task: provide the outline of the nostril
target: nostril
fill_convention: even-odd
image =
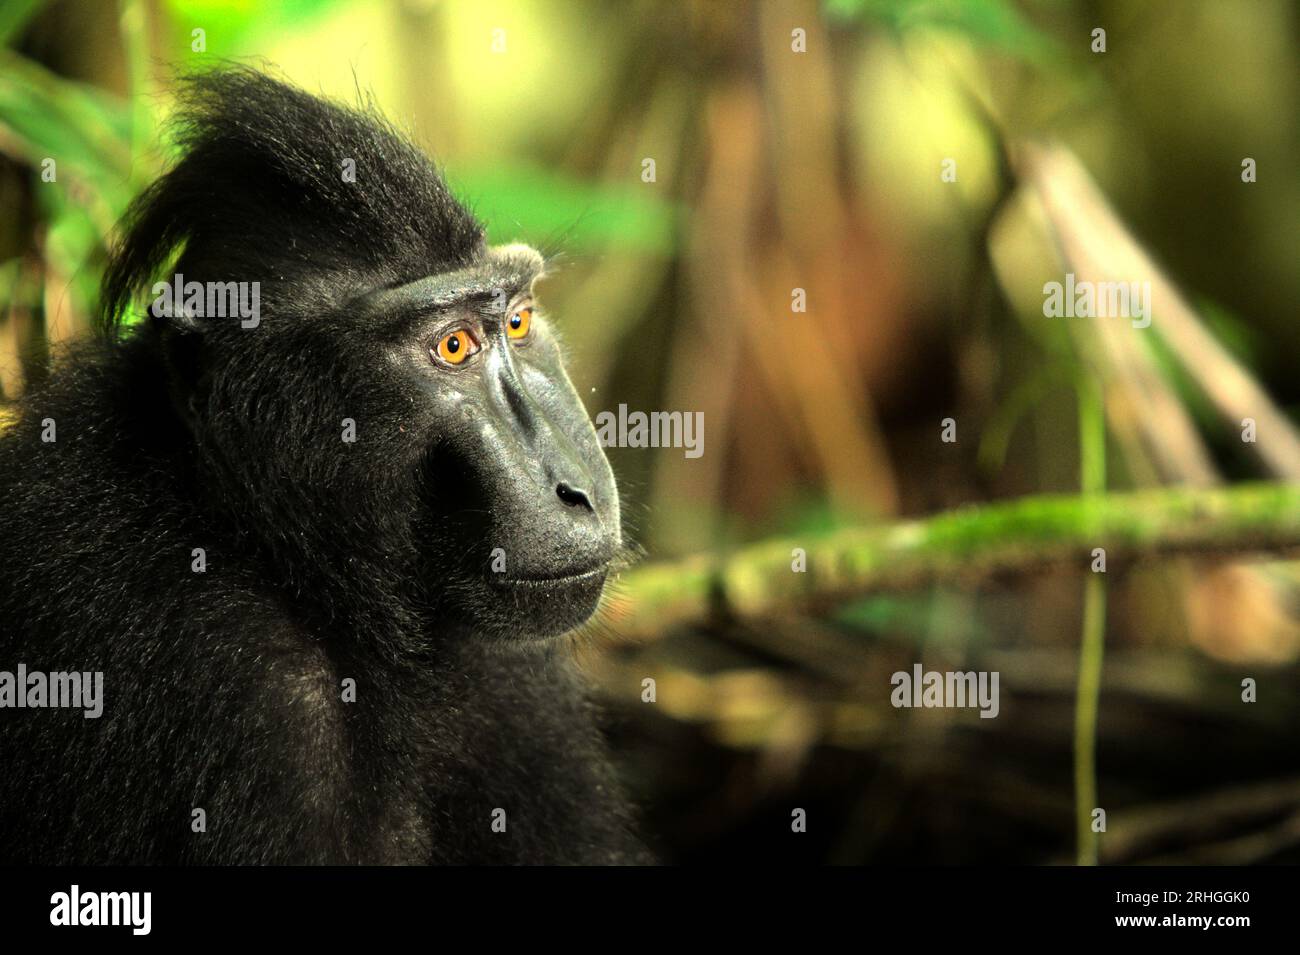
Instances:
[[[582,507],[590,511],[594,511],[588,493],[565,482],[560,482],[556,488],[557,497],[568,507]]]

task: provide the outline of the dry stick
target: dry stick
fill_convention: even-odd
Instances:
[[[1279,824],[1234,838],[1195,846],[1185,851],[1156,856],[1142,860],[1145,864],[1162,866],[1167,865],[1248,865],[1259,864],[1271,858],[1279,857],[1283,852],[1300,843],[1300,812],[1292,814]]]
[[[849,269],[843,256],[826,256],[827,247],[840,247],[852,233],[849,197],[843,195],[835,113],[823,105],[834,101],[836,80],[827,60],[800,62],[790,56],[782,24],[787,14],[782,4],[769,1],[759,5],[762,65],[762,95],[768,116],[756,126],[772,130],[767,158],[775,172],[770,176],[771,210],[776,218],[776,245],[771,232],[759,226],[755,248],[762,255],[750,258],[749,286],[762,290],[766,300],[747,310],[762,320],[742,322],[754,361],[770,395],[797,424],[789,431],[795,443],[802,443],[825,484],[826,495],[837,510],[850,515],[895,514],[898,509],[898,486],[879,424],[878,412],[853,337],[852,323],[834,319],[852,313],[852,304],[846,300]],[[769,303],[788,300],[793,285],[805,288],[810,296],[806,315],[772,310]],[[788,334],[800,335],[802,360],[794,361],[773,343]],[[809,24],[811,43],[822,42],[820,25]]]
[[[711,320],[735,305],[738,297],[751,293],[752,283],[744,281],[745,243],[728,240],[727,236],[748,236],[751,201],[760,164],[753,139],[746,132],[753,125],[736,116],[757,109],[744,85],[707,90],[703,107],[704,130],[710,142],[721,147],[711,150],[701,190],[690,221],[687,242],[693,253],[686,258],[685,292],[694,307],[686,314],[686,322],[674,336],[667,371],[668,408],[678,405],[701,412],[711,435],[725,434],[734,411],[735,370],[740,360],[741,341],[726,324]],[[661,456],[654,470],[651,512],[661,516],[676,516],[671,522],[657,521],[656,536],[660,541],[689,541],[691,546],[720,537],[722,508],[714,505],[725,497],[723,455],[716,454],[688,463],[702,466],[688,469],[680,456]],[[672,504],[693,495],[709,506],[704,517],[688,521]]]
[[[1217,483],[1218,474],[1187,410],[1163,380],[1145,340],[1156,329],[1134,329],[1127,318],[1113,317],[1087,322],[1066,322],[1081,350],[1104,377],[1108,392],[1126,402],[1128,414],[1133,414],[1167,483],[1189,482],[1205,486]],[[1025,145],[1018,150],[1017,166],[1041,203],[1052,240],[1063,266],[1086,282],[1127,281],[1152,275],[1150,260],[1137,258],[1133,243],[1075,158],[1063,148]]]
[[[1156,331],[1196,380],[1222,418],[1238,429],[1244,417],[1254,418],[1261,440],[1248,445],[1275,477],[1300,478],[1300,438],[1295,427],[1247,371],[1237,363],[1204,326],[1173,285],[1139,243],[1125,229],[1078,160],[1061,147],[1023,147],[1019,164],[1026,178],[1034,183],[1052,214],[1052,222],[1072,251],[1071,259],[1088,263],[1096,274],[1086,276],[1092,280],[1134,281],[1140,278],[1151,282],[1153,319],[1150,331]],[[1157,418],[1165,428],[1166,420]]]
[[[1141,858],[1162,841],[1178,837],[1185,843],[1195,843],[1228,830],[1257,824],[1258,820],[1292,809],[1300,802],[1300,779],[1290,778],[1235,787],[1192,799],[1177,800],[1127,808],[1112,821],[1103,856],[1108,864],[1131,862]],[[1273,851],[1281,848],[1274,842]]]
[[[1108,568],[1132,559],[1174,555],[1196,555],[1219,558],[1249,552],[1288,556],[1300,550],[1300,484],[1259,483],[1209,489],[1162,488],[1095,496],[1037,496],[1004,503],[969,506],[924,519],[842,530],[819,538],[775,539],[744,547],[725,560],[702,556],[647,565],[626,573],[605,607],[605,620],[617,640],[653,640],[674,626],[702,622],[721,612],[743,617],[817,607],[873,591],[903,589],[937,582],[958,585],[1006,573],[1026,573],[1069,562],[1086,569],[1094,547],[1106,548]],[[793,551],[807,550],[807,572],[792,572]]]

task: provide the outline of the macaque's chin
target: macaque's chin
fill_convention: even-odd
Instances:
[[[491,629],[503,631],[505,636],[531,641],[559,636],[584,624],[597,609],[609,570],[606,564],[595,569],[552,578],[515,578],[494,574],[487,579],[498,608],[491,616],[498,617],[500,625]]]

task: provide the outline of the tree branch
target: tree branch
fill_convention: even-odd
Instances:
[[[968,584],[1006,573],[1025,574],[1053,566],[1075,564],[1083,571],[1091,564],[1093,548],[1105,548],[1108,569],[1133,560],[1172,555],[1193,555],[1219,559],[1245,553],[1284,555],[1300,549],[1300,484],[1258,483],[1211,489],[1169,488],[1090,496],[1036,496],[1003,503],[973,505],[919,520],[842,530],[820,537],[777,539],[750,545],[725,558],[702,556],[651,564],[626,572],[604,609],[604,619],[618,640],[650,639],[674,626],[725,615],[744,617],[822,607],[873,591],[900,590],[937,582]],[[807,551],[807,572],[792,571],[795,548]]]

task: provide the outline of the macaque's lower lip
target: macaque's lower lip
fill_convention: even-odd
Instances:
[[[602,580],[608,573],[608,564],[602,564],[595,568],[577,572],[552,576],[520,577],[507,577],[493,574],[490,578],[492,583],[501,586],[534,587],[539,588],[579,585]]]

